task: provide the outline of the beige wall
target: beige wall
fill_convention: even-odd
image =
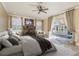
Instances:
[[[47,19],[43,21],[43,29],[46,34],[48,34],[48,20]]]
[[[0,32],[3,31],[5,31],[8,27],[8,16],[6,12],[1,3],[0,4]]]

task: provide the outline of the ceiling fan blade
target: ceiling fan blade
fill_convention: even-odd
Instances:
[[[40,14],[40,11],[37,13]]]
[[[41,9],[44,10],[48,10],[48,8],[44,8],[46,9]]]
[[[36,7],[38,5],[36,4],[28,4],[31,6]]]
[[[34,11],[39,11],[37,10],[31,10]]]
[[[45,12],[43,9],[42,12],[46,13],[48,12]]]
[[[42,7],[43,6],[39,5],[37,7],[38,11],[40,9],[42,9]]]

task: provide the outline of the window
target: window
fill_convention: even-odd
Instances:
[[[64,13],[63,15],[58,17],[54,17],[52,24],[52,27],[53,33],[64,35],[67,35],[68,31],[67,27],[66,27],[64,19],[66,19],[64,17]]]
[[[38,32],[42,32],[42,20],[36,20],[36,31]]]
[[[22,28],[21,17],[12,17],[12,29],[15,30],[21,30]]]

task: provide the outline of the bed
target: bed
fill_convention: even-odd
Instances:
[[[64,45],[55,44],[52,40],[48,39],[51,43],[53,47],[53,43],[56,48],[56,51],[52,50],[49,51],[41,55],[42,56],[73,56],[78,54],[78,53],[69,48],[65,47],[64,46]],[[30,38],[30,36],[27,37]]]
[[[21,41],[19,43],[21,44],[8,48],[6,48],[1,51],[0,50],[0,55],[3,56],[69,56],[78,55],[78,53],[77,53],[71,49],[69,48],[64,47],[64,45],[60,45],[53,43],[53,41],[49,39],[47,40],[51,43],[52,47],[52,48],[45,51],[47,52],[42,53],[42,50],[40,48],[38,43],[36,39],[32,36],[26,35],[28,36],[23,36],[19,37],[21,38]]]

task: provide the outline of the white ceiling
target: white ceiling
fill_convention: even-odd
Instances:
[[[47,10],[47,14],[43,13],[38,14],[38,11],[33,11],[31,10],[36,10],[37,8],[36,7],[37,3],[35,2],[4,2],[2,3],[8,14],[11,15],[24,16],[37,18],[44,19],[48,18],[50,16],[58,14],[64,10],[68,9],[75,6],[79,4],[79,2],[44,2],[41,4],[47,8],[49,8],[49,10]]]

